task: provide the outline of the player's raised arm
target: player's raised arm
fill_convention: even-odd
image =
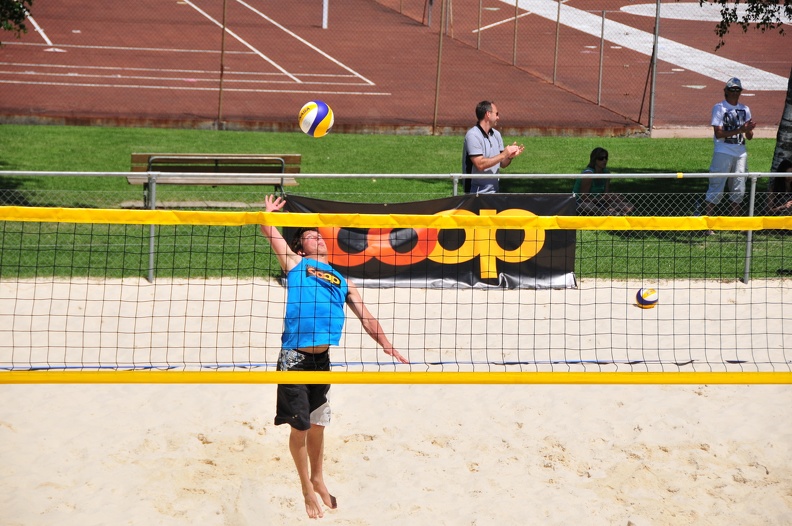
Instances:
[[[349,289],[346,301],[352,311],[361,321],[362,325],[365,330],[383,349],[385,353],[401,363],[409,364],[409,361],[396,350],[392,345],[379,322],[366,307],[357,288],[353,283],[349,282]]]
[[[283,237],[277,227],[269,225],[261,225],[261,230],[272,246],[272,249],[284,271],[288,272],[300,261],[301,257],[293,252],[288,243]],[[268,195],[265,199],[265,210],[268,212],[276,212],[281,211],[286,202],[282,197],[276,197],[273,195]]]

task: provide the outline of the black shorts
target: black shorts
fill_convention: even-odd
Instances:
[[[279,384],[277,391],[277,405],[274,425],[288,424],[296,429],[304,431],[310,429],[312,424],[327,425],[330,420],[330,410],[328,398],[330,384]],[[302,352],[294,349],[282,349],[278,358],[277,371],[330,371],[329,351],[315,354]]]

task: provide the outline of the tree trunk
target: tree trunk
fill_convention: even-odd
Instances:
[[[792,162],[792,69],[791,71],[787,91],[785,105],[777,133],[777,141],[771,166],[771,170],[775,171],[783,159],[788,159]]]

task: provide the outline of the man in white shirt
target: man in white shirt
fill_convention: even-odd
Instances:
[[[738,102],[743,88],[739,78],[730,78],[724,88],[725,99],[713,106],[711,122],[714,133],[714,150],[709,173],[744,173],[748,172],[746,141],[752,139],[755,126],[749,107]],[[728,189],[732,215],[739,215],[741,205],[745,192],[745,177],[722,177],[710,177],[705,199],[705,215],[712,215],[723,196],[724,191]]]

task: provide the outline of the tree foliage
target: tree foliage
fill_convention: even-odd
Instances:
[[[25,21],[32,6],[33,0],[0,0],[0,29],[13,32],[18,38],[21,33],[26,33],[27,29]]]
[[[792,20],[792,0],[699,0],[700,6],[709,3],[720,6],[721,21],[716,24],[715,32],[720,39],[717,48],[719,48],[725,44],[725,38],[733,25],[739,25],[745,33],[752,25],[762,32],[778,30],[780,34],[785,34],[783,24]]]

